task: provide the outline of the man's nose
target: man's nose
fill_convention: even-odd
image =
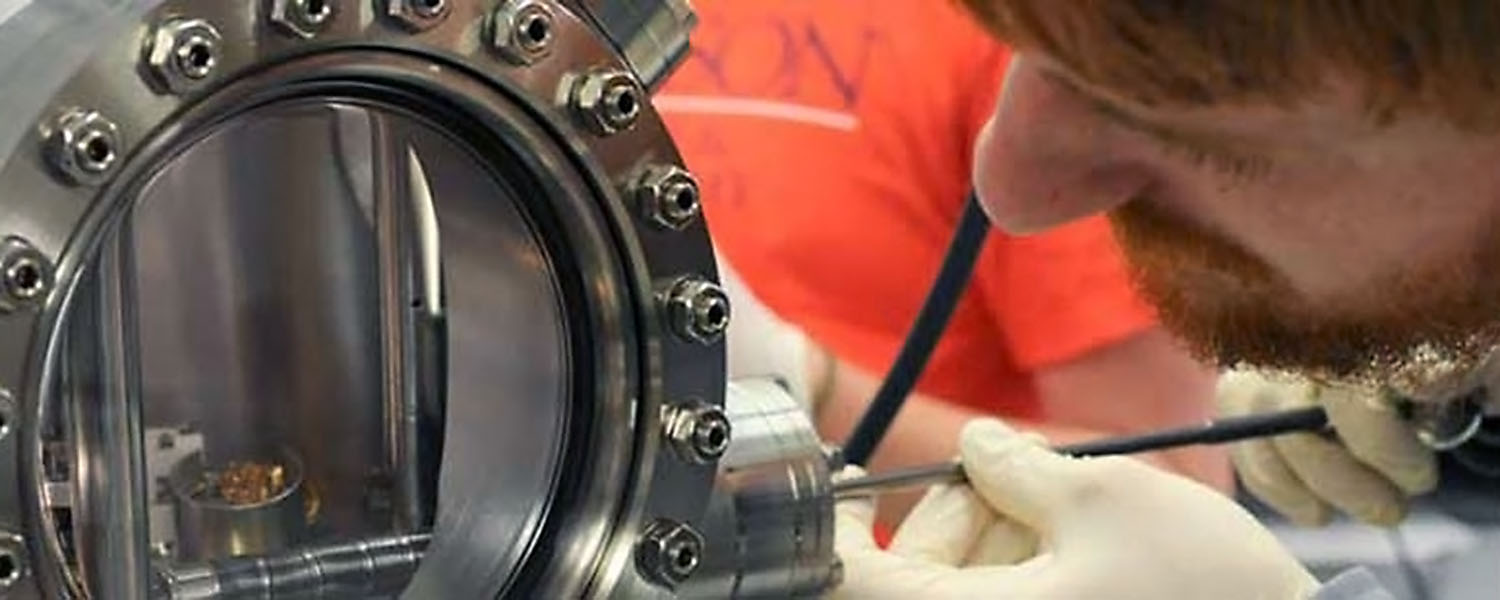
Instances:
[[[975,152],[975,188],[989,215],[998,228],[1013,234],[1032,233],[1110,209],[1140,194],[1152,181],[1148,167],[1131,158],[1132,142],[1118,127],[1108,122],[1084,101],[1041,77],[1034,67],[1019,58],[1013,62],[996,112],[980,135]]]

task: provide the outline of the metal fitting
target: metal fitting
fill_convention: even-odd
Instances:
[[[11,432],[14,427],[15,419],[15,407],[14,398],[11,392],[4,387],[0,387],[0,440],[3,440]]]
[[[50,162],[65,177],[76,184],[94,184],[103,181],[117,165],[119,157],[120,136],[116,125],[96,111],[79,109],[70,111],[61,116],[55,124],[49,138],[47,151]]]
[[[697,277],[686,277],[679,280],[667,290],[662,299],[669,321],[674,331],[685,339],[706,345],[718,342],[723,336],[729,325],[731,317],[730,301],[728,295],[719,285]]]
[[[610,135],[632,128],[639,117],[645,97],[644,91],[632,75],[624,71],[613,70],[594,73],[578,79],[572,91],[571,100],[573,108],[584,124],[598,135]]]
[[[503,4],[491,15],[489,42],[506,60],[519,65],[531,64],[549,54],[553,37],[554,18],[550,8],[537,0],[514,0]]]
[[[664,432],[673,449],[683,460],[698,464],[708,464],[720,459],[729,448],[732,435],[731,423],[723,410],[719,407],[696,400],[685,406],[667,408],[664,420]]]
[[[28,566],[24,540],[18,535],[8,532],[0,532],[0,596],[7,592],[28,574]]]
[[[423,31],[439,24],[447,17],[451,10],[451,3],[447,0],[386,0],[386,14],[395,19],[408,29],[414,32]]]
[[[166,92],[180,94],[190,90],[207,80],[217,66],[221,50],[222,37],[216,28],[205,20],[197,19],[174,19],[157,26],[153,32],[146,58],[148,69],[156,83]]]
[[[690,578],[698,568],[703,558],[704,538],[689,525],[663,519],[655,522],[646,530],[636,548],[637,566],[642,574],[654,582],[669,588],[674,588]]]
[[[53,287],[53,273],[51,264],[42,253],[20,238],[10,237],[0,243],[0,314],[14,311],[34,306],[42,302]]]
[[[270,20],[286,33],[309,40],[323,30],[331,21],[334,15],[334,0],[271,0]]]
[[[700,188],[695,178],[687,171],[675,165],[649,167],[636,183],[634,194],[643,207],[648,218],[658,225],[671,230],[682,230],[696,220],[702,212]]]

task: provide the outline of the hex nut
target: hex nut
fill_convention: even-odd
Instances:
[[[669,288],[662,299],[671,326],[675,333],[686,340],[705,345],[709,345],[720,341],[728,328],[731,318],[730,300],[723,288],[712,282],[696,277],[684,277]]]
[[[54,123],[47,145],[48,158],[57,171],[71,182],[78,184],[96,184],[104,180],[115,167],[119,159],[120,137],[117,125],[96,111],[80,109],[66,112]]]
[[[217,67],[221,53],[222,37],[216,28],[205,20],[197,19],[173,19],[156,27],[151,34],[146,63],[153,80],[165,92],[179,94],[189,91],[205,82]]]
[[[597,72],[578,79],[572,92],[571,100],[574,110],[585,125],[596,134],[606,136],[630,129],[640,116],[645,96],[642,88],[632,75],[624,71],[611,70]]]
[[[520,65],[529,65],[550,54],[554,33],[554,17],[550,8],[538,0],[514,0],[503,4],[491,15],[489,37],[490,45],[508,61]]]
[[[40,305],[54,285],[52,265],[45,256],[25,241],[12,237],[0,244],[0,314]]]
[[[689,579],[696,571],[703,559],[703,551],[706,544],[704,538],[689,525],[663,519],[655,522],[646,530],[636,548],[637,567],[643,575],[653,582],[672,589]]]
[[[443,21],[451,11],[451,3],[447,0],[385,0],[387,16],[396,20],[409,30],[415,32],[423,31],[435,26]]]
[[[15,427],[15,412],[16,408],[13,395],[8,389],[0,386],[0,440],[4,440]]]
[[[28,575],[29,571],[24,541],[19,535],[8,532],[0,532],[0,593],[7,592]]]
[[[664,433],[674,452],[685,461],[697,464],[709,464],[721,458],[729,448],[732,437],[731,421],[720,407],[695,400],[683,406],[669,408],[664,423]]]
[[[700,188],[696,179],[687,171],[675,165],[648,168],[636,183],[635,196],[642,205],[649,220],[657,225],[670,230],[682,230],[694,222],[702,213]]]
[[[334,0],[271,0],[270,20],[285,33],[306,39],[310,39],[325,29],[334,18]]]

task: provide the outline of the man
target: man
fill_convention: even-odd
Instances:
[[[988,211],[1000,228],[1017,233],[1043,230],[1082,216],[1108,211],[1141,281],[1171,329],[1220,362],[1294,371],[1328,382],[1331,393],[1317,395],[1354,451],[1326,442],[1279,448],[1279,454],[1316,454],[1408,490],[1430,486],[1431,459],[1388,406],[1350,389],[1387,384],[1430,402],[1482,382],[1487,353],[1500,339],[1500,280],[1488,275],[1500,261],[1500,140],[1499,4],[1389,0],[1311,2],[1210,0],[1175,3],[1128,1],[964,0],[977,17],[1019,51],[994,118],[978,145],[975,179]],[[890,553],[875,552],[859,535],[860,505],[844,507],[840,532],[853,597],[892,597],[921,590],[1002,597],[1306,597],[1317,584],[1226,501],[1125,461],[1061,459],[992,424],[971,425],[962,442],[973,489],[935,491],[903,526]],[[1003,532],[1019,525],[1041,533],[1045,555],[1000,567]],[[942,530],[961,513],[988,527],[980,539]],[[922,581],[927,587],[897,589],[902,581]],[[1276,476],[1300,476],[1289,466]]]
[[[830,441],[846,438],[911,326],[970,190],[970,150],[998,95],[1009,53],[955,6],[883,0],[719,0],[700,4],[693,54],[655,99],[684,155],[703,183],[706,215],[719,248],[760,299],[838,359],[810,373],[821,431]],[[869,466],[878,470],[951,459],[961,424],[977,416],[996,415],[1065,443],[1201,421],[1212,414],[1213,372],[1194,361],[1157,324],[1154,313],[1133,291],[1106,221],[1098,217],[1025,239],[994,233],[983,247],[975,275],[917,390]],[[1230,487],[1228,463],[1221,449],[1191,448],[1150,456],[1154,463],[1224,488]],[[908,503],[882,499],[884,521],[895,525]],[[742,332],[730,331],[731,368],[743,362]],[[795,355],[795,348],[776,344],[774,356]],[[753,342],[766,347],[772,335],[753,335]]]

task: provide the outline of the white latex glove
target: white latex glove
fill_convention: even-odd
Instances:
[[[1299,408],[1315,405],[1323,405],[1342,442],[1302,432],[1234,444],[1231,453],[1242,482],[1249,491],[1299,525],[1316,525],[1329,521],[1333,507],[1372,524],[1393,525],[1405,517],[1409,497],[1433,490],[1438,480],[1435,454],[1421,443],[1413,429],[1399,417],[1392,402],[1382,392],[1348,387],[1331,387],[1295,379],[1272,378],[1250,371],[1231,371],[1220,377],[1216,396],[1222,413],[1228,416]]]
[[[845,565],[845,584],[835,591],[835,597],[852,599],[973,598],[1152,600],[1190,598],[1285,600],[1310,597],[1319,584],[1248,513],[1210,488],[1126,458],[1074,459],[1053,453],[1032,436],[1018,434],[994,419],[971,422],[963,431],[961,445],[969,485],[935,488],[902,524],[888,552],[878,549],[870,534],[873,507],[870,501],[843,501],[837,506],[836,547]],[[1031,553],[1031,532],[1039,541],[1040,553],[1010,565]]]

